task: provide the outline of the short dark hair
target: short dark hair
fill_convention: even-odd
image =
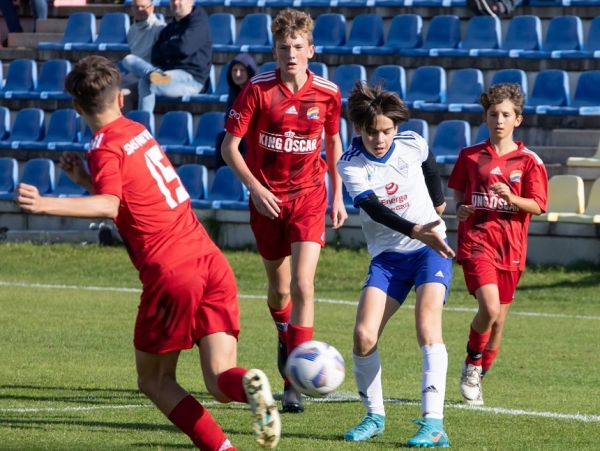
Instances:
[[[492,85],[487,92],[482,93],[479,99],[479,103],[482,105],[486,113],[492,105],[496,105],[501,103],[507,99],[513,103],[515,112],[517,116],[521,115],[522,113],[525,101],[525,96],[519,84],[503,83]]]
[[[361,130],[368,130],[373,126],[376,116],[382,115],[390,119],[395,126],[408,121],[410,116],[408,107],[406,105],[396,93],[387,90],[383,88],[382,84],[368,84],[359,80],[355,84],[349,95],[347,105],[348,117],[355,127]]]
[[[113,101],[116,94],[120,90],[121,78],[120,71],[116,65],[105,57],[92,55],[85,57],[78,62],[67,76],[65,82],[65,88],[67,92],[74,96],[80,108],[86,113],[91,115],[100,114],[107,110]]]

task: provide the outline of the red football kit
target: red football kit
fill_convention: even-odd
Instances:
[[[308,71],[307,81],[298,92],[292,93],[282,81],[278,69],[254,76],[237,98],[231,110],[225,127],[228,132],[237,137],[246,137],[247,147],[246,162],[254,177],[282,201],[280,216],[273,221],[259,214],[250,201],[251,224],[260,254],[268,260],[275,260],[290,254],[290,243],[298,241],[313,241],[325,245],[325,214],[327,206],[327,196],[325,184],[326,163],[320,156],[323,133],[334,135],[338,133],[341,113],[341,94],[337,85]],[[279,238],[286,240],[283,245]]]
[[[465,222],[459,222],[457,261],[465,260],[486,259],[501,271],[524,271],[526,260],[528,226],[532,214],[520,211],[516,206],[507,204],[503,199],[491,192],[490,188],[494,183],[502,182],[508,185],[513,193],[520,197],[534,199],[544,212],[547,207],[548,179],[544,164],[536,154],[524,147],[523,143],[516,141],[517,150],[499,157],[488,139],[482,143],[462,149],[448,181],[448,187],[465,193],[465,204],[474,206],[476,210]]]
[[[239,332],[239,314],[235,281],[229,264],[208,235],[191,208],[189,196],[175,170],[156,141],[144,126],[122,116],[98,131],[93,137],[87,158],[95,194],[112,194],[120,199],[118,214],[114,220],[132,261],[139,274],[143,287],[134,336],[135,348],[144,352],[161,353],[190,348],[203,336],[219,331]]]

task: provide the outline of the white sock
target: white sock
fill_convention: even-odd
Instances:
[[[423,418],[443,419],[443,411],[446,387],[446,379],[448,364],[448,356],[446,348],[442,342],[430,345],[426,345],[420,348],[423,354],[422,373],[421,403],[422,405]]]
[[[363,357],[358,356],[353,353],[354,369],[354,374],[361,401],[369,413],[373,413],[381,415],[385,415],[383,400],[381,377],[381,366],[378,349],[373,354]]]

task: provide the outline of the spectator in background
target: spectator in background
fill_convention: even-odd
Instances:
[[[209,75],[212,56],[212,42],[209,29],[208,18],[204,9],[198,5],[194,7],[193,0],[171,0],[170,5],[173,16],[173,20],[162,29],[157,40],[152,48],[150,63],[133,54],[125,56],[122,63],[125,69],[139,77],[138,90],[139,99],[138,104],[138,109],[153,112],[155,104],[155,96],[160,95],[174,98],[198,94],[203,91]]]
[[[17,8],[21,6],[21,0],[0,0],[0,10],[5,20],[9,33],[19,33],[23,32],[17,12]],[[31,6],[34,19],[47,20],[48,12],[47,0],[31,0]],[[2,42],[2,46],[6,46],[7,40]],[[34,22],[33,30],[35,31],[36,27]]]
[[[163,20],[158,18],[154,13],[154,6],[152,0],[133,0],[132,6],[133,22],[127,34],[127,41],[129,45],[131,54],[140,58],[147,62],[151,62],[151,53],[154,44],[157,40],[160,32],[166,25]],[[126,73],[122,79],[121,87],[123,92],[126,97],[126,103],[134,102],[133,98],[137,99],[137,89],[139,77],[132,73]],[[134,108],[132,104],[128,109],[127,110]],[[131,96],[132,92],[136,95]]]
[[[256,73],[258,68],[256,62],[250,54],[246,53],[241,53],[234,58],[230,63],[227,75],[227,80],[229,87],[229,91],[226,109],[226,115],[230,112],[234,102],[240,92],[247,81],[253,77]],[[224,131],[217,135],[216,141],[215,170],[226,164],[221,155],[221,148],[226,132]],[[239,149],[243,156],[246,154],[246,142],[244,137],[240,142]]]
[[[475,15],[489,15],[493,17],[501,17],[499,18],[510,16],[513,12],[516,6],[522,2],[519,0],[466,0],[467,6]]]

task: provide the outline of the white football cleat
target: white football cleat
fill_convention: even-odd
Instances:
[[[274,449],[280,439],[281,429],[281,425],[278,408],[272,395],[270,385],[266,375],[261,370],[255,369],[251,369],[246,372],[243,379],[244,389],[253,414],[253,432],[257,443],[264,449]]]
[[[466,404],[473,405],[483,405],[481,382],[482,367],[469,364],[463,361],[462,370],[459,388]]]

